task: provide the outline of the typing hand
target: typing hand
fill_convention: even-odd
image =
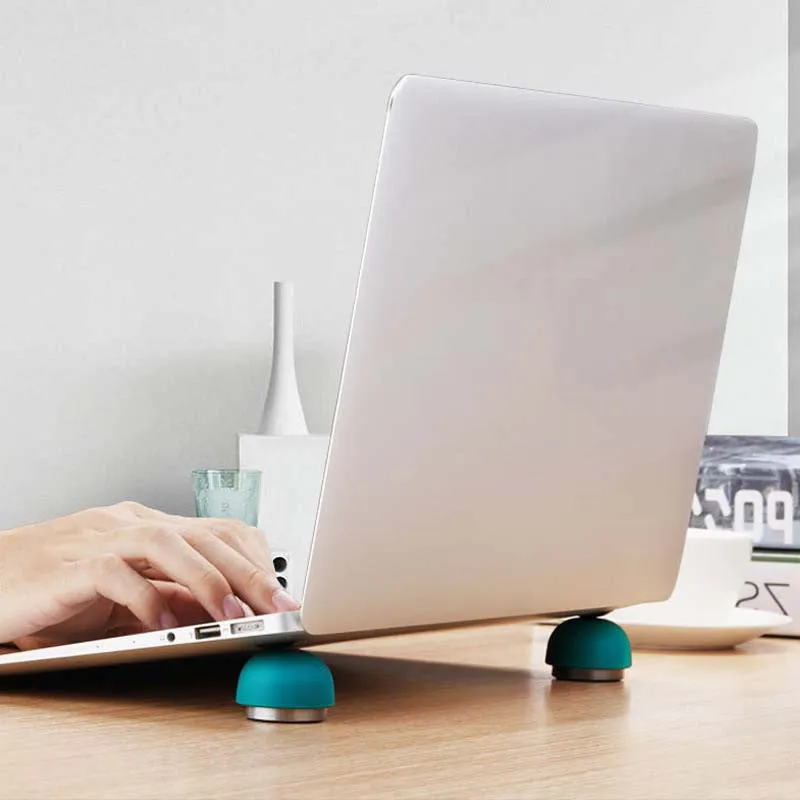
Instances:
[[[21,650],[238,617],[298,609],[298,603],[281,587],[274,572],[268,545],[262,532],[235,520],[186,518],[162,513],[130,501],[112,506],[86,510],[73,515],[0,533],[0,642],[11,642]]]

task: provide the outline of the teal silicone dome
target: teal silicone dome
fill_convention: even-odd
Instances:
[[[545,660],[547,664],[561,669],[580,670],[623,670],[631,667],[631,648],[629,639],[623,629],[612,621],[597,617],[578,617],[563,621],[553,631],[548,642]]]
[[[277,709],[321,709],[333,707],[335,701],[334,682],[329,668],[323,661],[313,654],[302,651],[291,650],[261,653],[253,656],[240,671],[236,695],[237,704],[249,707],[263,707]]]

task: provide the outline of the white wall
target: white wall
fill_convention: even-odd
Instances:
[[[323,432],[330,424],[388,91],[400,74],[415,72],[747,114],[760,122],[762,148],[713,427],[734,432],[786,431],[785,230],[786,4],[777,0],[484,0],[305,0],[301,2],[129,2],[5,0],[0,5],[0,367],[4,378],[0,409],[0,472],[3,484],[0,526],[130,497],[180,512],[192,508],[188,473],[194,466],[235,464],[236,434],[257,424],[269,362],[270,285],[279,276],[297,281],[300,377],[312,428]]]

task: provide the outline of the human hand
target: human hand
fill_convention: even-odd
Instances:
[[[0,533],[0,641],[26,649],[245,616],[250,611],[258,614],[296,610],[299,604],[279,585],[263,532],[235,520],[179,517],[162,513],[130,501],[108,507],[91,509],[65,517]]]

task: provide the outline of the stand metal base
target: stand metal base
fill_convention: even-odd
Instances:
[[[245,708],[246,717],[251,720],[264,722],[293,723],[313,723],[325,721],[327,716],[327,708],[313,709],[305,708],[301,709],[273,708],[249,706]]]
[[[624,670],[620,669],[587,669],[564,667],[554,667],[552,671],[553,677],[558,680],[585,682],[618,682],[622,680],[624,676]]]

